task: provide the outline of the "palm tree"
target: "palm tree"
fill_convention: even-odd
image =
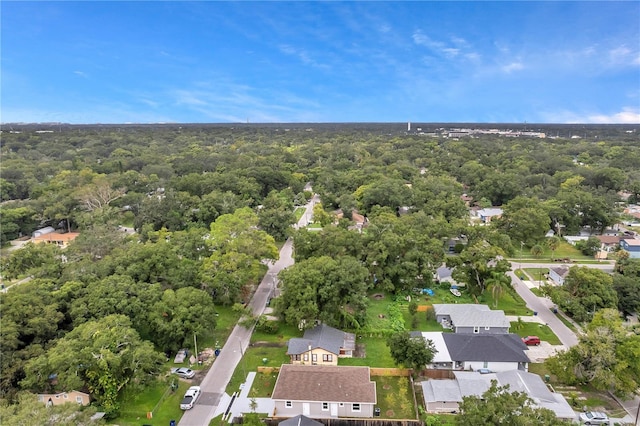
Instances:
[[[530,249],[530,253],[536,258],[539,258],[542,254],[544,250],[543,250],[542,246],[536,244]]]
[[[497,307],[498,302],[501,297],[504,293],[504,290],[511,286],[511,279],[506,275],[502,273],[496,272],[492,272],[491,277],[486,280],[487,288],[491,290],[493,301],[494,308]]]
[[[560,238],[556,236],[553,236],[547,239],[547,245],[552,252],[552,256],[551,260],[554,260],[554,253],[555,251],[559,246],[561,242]]]

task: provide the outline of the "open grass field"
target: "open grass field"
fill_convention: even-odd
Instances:
[[[562,343],[559,339],[547,325],[537,323],[529,322],[524,322],[520,323],[516,322],[511,322],[511,326],[510,331],[517,334],[522,337],[534,335],[539,337],[540,339],[549,343],[552,345],[559,345]]]
[[[376,382],[377,404],[375,405],[381,409],[381,418],[390,419],[417,419],[417,414],[414,405],[414,400],[410,382],[408,377],[388,376],[373,376],[372,380]]]
[[[538,257],[534,257],[526,247],[522,254],[518,250],[512,261],[518,262],[520,259],[525,260],[533,260],[540,262],[552,261],[554,259],[568,258],[581,261],[594,260],[592,256],[585,256],[580,250],[563,240],[558,248],[552,253],[550,249],[544,245],[542,245],[543,249],[543,253]]]
[[[132,387],[128,388],[121,394],[120,399],[121,408],[119,416],[111,421],[111,424],[116,424],[122,426],[138,426],[142,424],[157,425],[168,425],[171,420],[179,421],[183,413],[180,409],[179,405],[184,395],[190,384],[184,381],[175,380],[178,382],[178,387],[174,392],[170,388],[172,378],[164,380],[160,380],[155,384],[146,388],[142,392],[138,389]],[[153,412],[153,419],[147,419],[147,412]]]
[[[283,363],[289,363],[289,358],[286,354],[286,346],[281,347],[279,346],[274,347],[266,346],[251,346],[246,351],[243,357],[234,372],[226,390],[230,394],[239,390],[240,384],[245,383],[247,372],[256,371],[258,366],[280,367]]]

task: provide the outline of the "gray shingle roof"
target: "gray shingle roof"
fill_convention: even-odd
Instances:
[[[528,349],[519,336],[514,334],[467,334],[443,333],[443,337],[452,360],[457,361],[520,362],[530,362],[524,351]]]
[[[309,346],[312,349],[321,348],[334,354],[339,355],[341,347],[347,350],[355,350],[355,335],[322,324],[305,331],[303,338],[293,338],[289,340],[287,355],[301,354],[309,351]]]
[[[502,310],[491,310],[487,305],[469,304],[433,304],[436,315],[449,315],[453,324],[457,327],[510,327],[510,323]]]
[[[322,422],[317,421],[303,415],[298,415],[278,423],[279,426],[324,426]]]
[[[370,372],[369,367],[335,366],[318,366],[282,364],[272,395],[273,400],[336,402],[353,403],[376,403],[376,384],[370,380]]]

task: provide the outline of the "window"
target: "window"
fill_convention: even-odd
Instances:
[[[352,405],[352,411],[355,412],[360,412],[361,410],[360,408],[360,404],[359,403],[355,403],[353,404]]]
[[[303,360],[306,361],[310,360],[309,359],[309,357],[308,353],[305,353],[303,356]]]
[[[322,409],[323,411],[327,411],[329,408],[329,404],[327,402],[323,402],[322,405]]]
[[[323,362],[332,362],[332,354],[323,354]]]
[[[488,363],[486,360],[483,364],[483,368],[488,368]]]
[[[293,362],[294,361],[300,361],[301,359],[301,358],[300,354],[294,354],[296,355],[292,355]]]
[[[480,327],[476,326],[475,326],[473,330],[473,333],[477,333],[475,334],[479,333],[480,329]]]
[[[312,354],[312,363],[317,363],[317,354]]]
[[[292,407],[292,401],[285,401],[285,407],[290,408]]]

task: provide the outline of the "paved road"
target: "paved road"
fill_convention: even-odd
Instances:
[[[204,379],[200,385],[203,393],[199,400],[193,408],[185,413],[179,422],[179,426],[206,426],[214,416],[218,405],[233,374],[250,342],[253,326],[249,329],[242,326],[236,325],[221,350],[220,354],[212,365]],[[254,316],[262,315],[268,301],[277,286],[277,273],[294,264],[293,255],[293,241],[289,238],[281,249],[278,261],[268,265],[268,270],[253,296],[249,304]],[[313,207],[320,199],[315,194],[306,206],[306,211],[296,226],[305,226],[312,215]]]
[[[566,348],[576,345],[578,341],[576,334],[563,323],[550,309],[554,304],[548,299],[538,297],[517,277],[512,270],[506,273],[512,280],[516,291],[525,302],[528,308],[537,313],[538,317],[552,329]]]

